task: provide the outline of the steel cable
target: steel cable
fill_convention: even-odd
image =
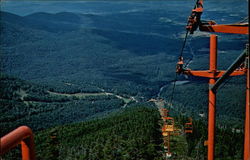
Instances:
[[[178,74],[176,72],[173,84],[173,87],[170,100],[169,102],[170,106],[172,106],[172,102],[174,97],[174,93],[176,85],[176,81],[177,81]],[[185,47],[188,34],[188,30],[187,29],[185,36],[182,47],[180,52],[180,56],[178,57],[182,57],[183,53]]]

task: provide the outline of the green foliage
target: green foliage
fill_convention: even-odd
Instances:
[[[230,126],[218,126],[216,127],[215,148],[215,159],[218,160],[239,160],[243,158],[243,130],[239,128],[233,128]],[[189,133],[185,135],[187,144],[187,157],[192,157],[192,158],[201,160],[206,159],[207,155],[207,148],[208,147],[204,146],[204,143],[207,139],[207,126],[205,121],[203,120],[193,120],[193,133],[191,134]],[[185,121],[186,123],[188,119],[184,116],[180,116],[176,118],[177,122],[182,123],[184,128]]]
[[[80,159],[90,159],[88,160],[102,159],[113,160],[111,159],[132,160],[130,159],[160,160],[162,156],[160,152],[159,152],[162,141],[158,122],[160,117],[158,111],[155,109],[143,107],[132,107],[102,119],[93,120],[80,123],[61,126],[39,132],[36,133],[36,148],[38,155],[38,159]],[[56,152],[57,148],[59,152],[59,156],[53,156]],[[57,138],[51,139],[51,133]]]
[[[0,89],[1,93],[0,98],[0,113],[1,111],[0,120],[0,136],[2,136],[21,125],[28,125],[35,131],[62,124],[75,122],[79,121],[83,121],[87,119],[92,118],[97,115],[100,116],[103,114],[110,112],[115,109],[122,108],[120,107],[124,105],[124,101],[112,95],[106,95],[86,96],[79,98],[80,97],[69,96],[50,94],[46,87],[40,86],[33,84],[14,78],[5,75],[1,75],[0,80]]]

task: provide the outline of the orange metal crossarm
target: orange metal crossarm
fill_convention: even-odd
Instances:
[[[218,25],[217,24],[213,25],[202,25],[202,23],[199,27],[200,32],[201,31],[214,32],[229,33],[238,34],[249,34],[249,28],[248,23],[245,23],[241,24],[226,24],[228,25],[224,24]]]
[[[34,137],[32,131],[29,127],[25,126],[21,126],[8,134],[1,138],[1,147],[0,145],[1,150],[0,155],[2,155],[9,151],[12,148],[16,146],[21,143],[22,153],[22,160],[36,160],[34,146]]]
[[[222,76],[226,71],[220,71],[212,72],[209,70],[201,71],[185,70],[183,73],[187,75],[196,76],[210,78],[218,78]],[[246,74],[246,70],[242,70],[244,69],[236,71],[235,71],[230,74],[230,76],[237,76]]]
[[[205,21],[201,20],[201,16],[203,11],[203,0],[197,0],[196,4],[191,14],[188,18],[188,22],[186,26],[187,31],[189,31],[191,35],[192,34],[196,31],[199,26],[199,28],[200,31],[213,32],[230,33],[237,34],[249,34],[249,27],[248,22],[244,23],[228,24],[216,24],[216,22],[212,21]]]

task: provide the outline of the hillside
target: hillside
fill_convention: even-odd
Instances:
[[[97,88],[105,89],[103,90],[127,97],[132,96],[141,101],[146,101],[150,98],[160,96],[166,100],[169,100],[170,95],[173,81],[176,61],[182,41],[182,33],[183,29],[179,23],[182,21],[182,15],[178,18],[173,12],[167,13],[163,10],[158,11],[152,10],[140,12],[133,12],[102,15],[62,12],[53,14],[51,13],[40,12],[24,16],[20,16],[5,12],[1,12],[1,24],[2,38],[1,48],[2,71],[7,74],[47,86],[58,92],[78,92],[80,88],[86,88],[86,86],[91,90],[101,91]],[[188,114],[206,112],[207,81],[199,78],[179,76],[178,80],[188,82],[182,85],[177,86],[177,92],[174,100],[178,108]],[[219,91],[219,107],[218,111],[221,115],[218,117],[223,121],[231,121],[230,117],[237,118],[232,121],[242,121],[244,101],[244,78],[236,79],[232,80],[230,84],[224,87],[229,91]],[[192,57],[192,62],[189,67],[193,69],[208,69],[208,57],[209,39],[208,34],[201,34],[197,32],[190,38],[184,51],[185,59],[187,62]],[[224,35],[219,38],[219,68],[226,69],[237,56],[244,47],[246,40],[245,36],[231,35]],[[228,105],[229,101],[226,94],[237,88],[237,92],[234,104],[235,107]],[[205,101],[196,101],[197,97],[202,99]],[[64,84],[73,84],[71,87]],[[170,24],[169,20],[175,22]],[[198,117],[200,115],[196,114],[194,116]]]
[[[61,81],[76,84],[80,86],[86,84],[100,87],[113,92],[132,95],[145,96],[151,96],[156,94],[159,84],[164,83],[155,76],[158,72],[160,66],[155,64],[154,59],[160,59],[159,55],[148,55],[152,52],[145,52],[143,58],[135,52],[130,52],[128,48],[119,48],[119,46],[125,44],[114,44],[110,38],[101,35],[112,33],[101,26],[99,27],[95,23],[92,27],[85,27],[86,21],[82,22],[75,28],[71,30],[65,29],[68,26],[74,26],[76,22],[72,22],[72,18],[67,15],[73,15],[82,19],[91,19],[91,23],[100,16],[82,15],[71,13],[50,14],[44,13],[38,13],[23,17],[19,17],[18,22],[14,22],[7,18],[2,18],[3,42],[4,47],[2,47],[4,55],[2,55],[5,62],[3,67],[3,71],[11,75],[15,75],[24,79],[48,84],[55,86],[60,86]],[[133,40],[135,36],[139,36],[140,48],[135,48],[133,42],[127,45],[132,50],[138,51],[138,49],[142,49],[144,45],[148,44],[151,36],[133,33],[128,41]],[[127,32],[116,31],[112,32],[115,37],[128,36]],[[14,32],[9,30],[15,26],[18,26],[19,31],[17,30],[15,36],[8,36]],[[145,62],[151,64],[150,68],[143,65]],[[19,21],[24,21],[26,25],[19,25]],[[152,81],[148,78],[155,77]],[[113,39],[119,43],[123,42]],[[33,19],[40,19],[38,22]],[[2,13],[3,17],[7,13]],[[15,39],[20,37],[22,40]],[[160,56],[165,57],[165,55]]]
[[[87,159],[91,160],[102,159],[107,159],[111,160],[120,159],[129,160],[133,159],[158,160],[162,160],[161,146],[162,140],[158,122],[160,117],[158,112],[156,109],[140,106],[141,107],[136,107],[125,109],[116,114],[114,114],[105,118],[79,123],[60,126],[42,131],[36,133],[35,141],[36,145],[37,159],[45,160],[54,159],[62,160],[67,159],[75,159],[80,160]],[[16,157],[13,152],[5,156]]]
[[[0,80],[0,90],[1,94],[0,99],[1,105],[0,109],[1,113],[0,120],[0,135],[1,137],[12,130],[21,125],[27,125],[31,127],[34,131],[48,128],[49,127],[76,122],[83,121],[87,119],[92,118],[99,116],[103,116],[108,113],[115,110],[124,107],[128,103],[132,103],[134,100],[119,97],[110,93],[108,94],[102,91],[97,92],[97,91],[88,92],[82,88],[81,92],[75,94],[68,92],[69,94],[55,92],[49,91],[48,87],[41,86],[25,81],[15,78],[4,75],[1,75]]]
[[[78,159],[76,160],[87,159],[91,160],[100,159],[107,159],[111,160],[120,159],[163,160],[163,138],[161,132],[161,124],[160,114],[156,108],[145,104],[143,105],[137,105],[114,112],[107,116],[93,120],[89,120],[84,122],[67,124],[49,128],[44,130],[35,132],[35,139],[37,159],[45,160],[56,159],[60,160],[63,159]],[[187,160],[204,159],[206,158],[206,148],[203,144],[207,138],[206,134],[207,132],[205,122],[201,120],[193,120],[193,134],[185,134],[183,128],[188,118],[184,116],[179,115],[174,117],[175,121],[175,127],[181,130],[179,135],[171,135],[170,142],[172,155],[172,159],[183,159]],[[229,160],[233,159],[238,160],[242,159],[243,143],[243,130],[236,131],[226,127],[224,128],[216,128],[217,137],[215,160]],[[16,148],[3,156],[3,158],[10,159],[17,159],[20,155],[20,149]]]

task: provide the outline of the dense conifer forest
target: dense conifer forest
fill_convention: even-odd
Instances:
[[[34,131],[39,130],[58,125],[80,121],[83,121],[89,118],[93,118],[96,116],[101,116],[116,109],[121,108],[126,103],[122,100],[113,95],[97,94],[94,95],[89,93],[81,96],[74,96],[74,94],[69,96],[55,94],[51,94],[48,90],[49,88],[42,86],[34,84],[15,78],[4,75],[1,75],[0,80],[1,80],[0,84],[1,98],[0,96],[1,105],[0,112],[1,110],[0,125],[1,128],[0,133],[1,137],[15,128],[21,125],[27,125],[31,127]]]
[[[120,112],[104,118],[73,124],[60,126],[38,132],[35,135],[37,158],[42,160],[57,159],[63,160],[66,159],[88,159],[92,160],[101,159],[121,159],[125,160],[136,159],[151,159],[160,160],[162,159],[161,146],[162,141],[161,137],[161,133],[159,129],[159,114],[156,108],[138,106],[118,111]],[[5,156],[16,156],[14,153]],[[18,155],[18,150],[16,154]]]

